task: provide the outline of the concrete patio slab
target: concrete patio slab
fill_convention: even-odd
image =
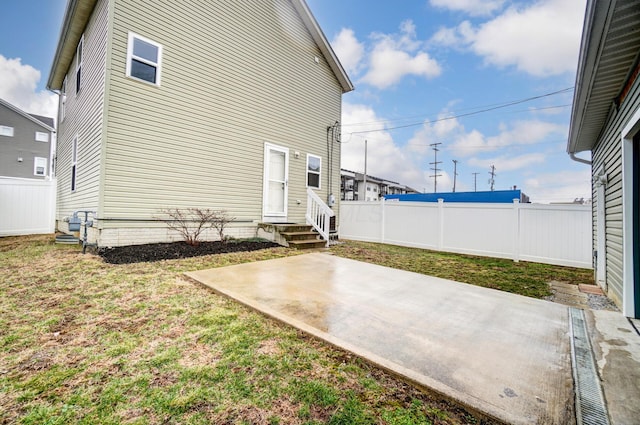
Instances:
[[[591,341],[597,364],[611,424],[640,424],[640,336],[634,323],[637,319],[628,319],[619,313],[615,312],[594,310],[585,312],[589,326]]]
[[[417,384],[438,392],[482,413],[511,424],[558,424],[575,423],[574,402],[567,306],[418,274],[346,259],[321,252],[297,256],[188,273],[189,277],[227,296],[356,354]]]

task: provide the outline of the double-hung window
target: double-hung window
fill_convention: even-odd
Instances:
[[[309,154],[307,156],[307,186],[312,188],[321,189],[321,157]]]
[[[39,176],[46,176],[47,158],[39,157],[34,157],[34,175]]]
[[[14,137],[14,128],[9,126],[0,125],[0,136]]]
[[[77,177],[77,171],[78,149],[78,140],[77,135],[72,141],[71,164],[71,190],[73,193],[76,189]]]
[[[126,68],[126,76],[152,84],[159,86],[160,82],[162,53],[162,46],[157,43],[136,34],[129,32]]]
[[[35,135],[35,140],[39,142],[49,142],[49,133],[43,132],[36,132]]]
[[[78,94],[81,88],[83,57],[84,34],[80,40],[77,47],[76,56],[76,95]]]

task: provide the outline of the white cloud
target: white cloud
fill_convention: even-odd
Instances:
[[[428,53],[421,49],[424,43],[417,41],[415,25],[409,19],[401,24],[399,34],[372,34],[373,48],[369,54],[368,71],[361,81],[382,89],[390,87],[398,83],[403,77],[411,75],[429,78],[433,78],[440,75],[442,71],[440,65]]]
[[[463,21],[456,27],[449,28],[445,27],[441,27],[429,40],[429,44],[448,47],[461,48],[468,48],[468,45],[472,43],[476,32],[469,21]]]
[[[568,72],[575,72],[581,35],[585,0],[541,0],[527,7],[512,6],[499,16],[474,28],[467,20],[454,28],[441,28],[431,39],[432,43],[450,47],[467,48],[484,58],[485,62],[502,68],[514,65],[519,70],[535,76],[547,76],[558,75]]]
[[[531,198],[532,202],[544,203],[557,202],[570,202],[577,198],[589,199],[592,197],[591,188],[591,172],[589,167],[585,167],[579,171],[562,171],[538,175],[525,181],[523,191]]]
[[[428,174],[415,162],[414,158],[397,145],[390,133],[386,131],[383,121],[369,105],[344,103],[342,115],[343,141],[341,147],[341,167],[358,172],[364,172],[365,138],[368,142],[367,163],[367,174],[393,181],[413,187],[419,191],[428,183]],[[366,134],[350,135],[350,131],[373,131]]]
[[[518,170],[529,167],[533,165],[539,164],[544,162],[546,158],[544,154],[540,153],[530,153],[522,155],[514,156],[503,155],[493,158],[488,158],[484,159],[472,158],[467,161],[468,165],[475,167],[489,169],[492,165],[495,166],[497,173]]]
[[[538,120],[527,120],[525,121],[516,121],[509,127],[503,124],[501,126],[500,133],[495,136],[487,137],[475,130],[468,132],[459,133],[454,142],[450,147],[454,154],[462,156],[470,156],[482,152],[490,152],[504,147],[520,145],[532,145],[541,142],[546,139],[549,135],[555,134],[565,137],[567,130],[567,126]]]
[[[445,142],[443,147],[457,157],[467,157],[482,153],[492,152],[501,148],[526,145],[532,145],[545,141],[548,136],[556,134],[561,138],[566,137],[567,126],[539,120],[528,120],[516,121],[508,125],[504,124],[499,124],[499,133],[494,136],[487,136],[475,129],[467,131],[457,118],[451,117],[450,111],[442,111],[434,122],[426,121],[407,143],[407,149],[411,152],[418,155],[424,155],[430,152],[430,143]]]
[[[37,91],[37,85],[41,77],[41,72],[27,64],[22,64],[20,58],[7,59],[2,55],[0,55],[0,98],[10,103],[26,112],[49,117],[56,118],[58,97],[52,93],[45,91]]]
[[[504,0],[430,0],[430,4],[436,7],[443,8],[455,11],[461,11],[473,16],[487,15],[501,8],[504,3]]]
[[[337,36],[333,40],[331,44],[340,61],[348,73],[354,75],[358,74],[362,67],[362,61],[365,52],[364,48],[364,44],[358,41],[353,30],[348,28],[343,28]]]
[[[439,114],[436,122],[432,123],[428,121],[424,123],[422,128],[415,132],[413,136],[407,143],[408,150],[419,155],[424,155],[431,149],[430,144],[440,142],[448,138],[453,134],[458,134],[464,131],[464,127],[459,122],[456,118],[447,118],[449,113],[445,111]]]

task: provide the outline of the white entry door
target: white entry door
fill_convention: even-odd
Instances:
[[[282,222],[286,221],[287,217],[288,183],[288,158],[289,152],[287,148],[282,147],[266,143],[264,157],[264,176],[263,199],[263,219],[266,221]]]

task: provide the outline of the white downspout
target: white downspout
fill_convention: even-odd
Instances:
[[[580,158],[575,156],[575,153],[571,152],[569,152],[569,155],[571,159],[577,162],[588,165],[592,165],[592,161]]]

